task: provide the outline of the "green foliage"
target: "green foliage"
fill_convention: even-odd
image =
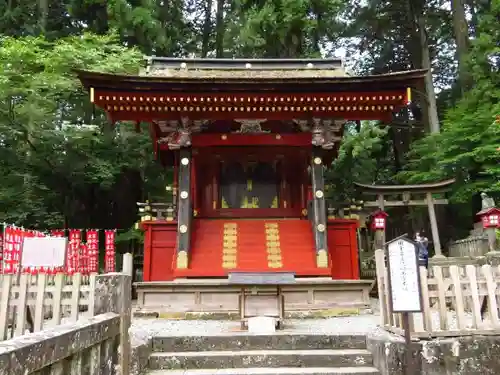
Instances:
[[[113,218],[121,209],[115,205],[131,206],[140,199],[141,185],[128,192],[116,192],[121,188],[130,188],[151,161],[151,153],[144,154],[142,150],[151,147],[147,134],[137,134],[131,131],[131,127],[121,127],[115,132],[109,132],[109,126],[101,114],[91,120],[92,108],[72,69],[89,69],[101,71],[132,73],[137,71],[141,57],[138,51],[120,46],[115,36],[99,36],[84,34],[51,42],[41,37],[12,38],[4,36],[0,50],[0,132],[1,136],[0,165],[6,177],[0,187],[0,220],[29,226],[46,228],[55,226],[100,227],[130,226],[135,219],[130,213],[122,218]],[[129,199],[132,203],[122,203],[119,198]]]
[[[384,180],[388,176],[384,176],[387,158],[384,154],[387,140],[387,129],[382,129],[374,122],[363,122],[359,132],[353,129],[352,124],[347,125],[349,126],[340,149],[338,158],[332,163],[332,168],[328,170],[326,177],[331,183],[329,192],[329,198],[339,202],[343,202],[348,201],[356,196],[354,182],[367,183]]]
[[[0,172],[3,177],[0,187],[0,220],[32,227],[77,227],[120,228],[119,240],[140,241],[137,231],[130,229],[137,219],[135,202],[148,199],[161,201],[166,195],[164,186],[173,176],[154,162],[148,132],[135,133],[131,125],[123,123],[112,129],[103,113],[94,110],[72,69],[86,69],[117,73],[136,73],[140,67],[142,53],[169,56],[280,57],[290,58],[332,56],[340,46],[347,52],[347,65],[357,73],[382,73],[421,67],[424,48],[418,38],[417,21],[423,20],[436,88],[440,89],[438,102],[443,132],[423,137],[420,129],[425,129],[422,105],[413,112],[413,120],[403,119],[405,124],[390,128],[371,122],[364,122],[358,131],[352,123],[348,125],[339,156],[327,174],[331,187],[329,193],[337,202],[354,198],[353,181],[369,183],[424,182],[454,177],[458,180],[451,197],[454,202],[462,202],[460,218],[474,214],[471,203],[479,191],[486,190],[496,197],[500,196],[499,125],[493,121],[500,112],[500,56],[498,19],[500,15],[500,0],[467,1],[467,11],[470,15],[471,43],[468,66],[474,81],[472,89],[463,94],[457,81],[457,61],[451,11],[446,0],[402,0],[398,2],[383,0],[238,0],[221,2],[216,0],[57,0],[41,2],[0,0]],[[450,226],[470,227],[471,221],[451,218]],[[419,90],[414,90],[418,103],[426,103]]]
[[[454,107],[447,111],[442,132],[425,138],[421,141],[414,144],[407,169],[400,176],[404,181],[413,182],[431,181],[446,178],[458,178],[451,198],[457,202],[468,202],[482,191],[488,191],[496,197],[500,197],[500,125],[496,119],[500,112],[500,49],[497,44],[500,39],[500,31],[494,26],[495,20],[494,14],[500,15],[500,1],[492,1],[492,13],[481,16],[478,31],[478,38],[472,41],[472,49],[470,53],[470,69],[473,73],[475,83],[473,88],[464,94]]]

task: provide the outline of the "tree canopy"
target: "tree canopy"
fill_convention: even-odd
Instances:
[[[72,69],[88,69],[109,72],[135,73],[140,69],[143,54],[179,57],[328,57],[341,53],[353,74],[381,73],[420,68],[431,70],[428,80],[415,91],[415,100],[409,111],[397,115],[392,123],[363,122],[347,126],[339,156],[328,174],[336,200],[348,200],[355,197],[352,181],[372,183],[415,183],[454,177],[458,180],[450,196],[458,215],[449,218],[452,226],[468,231],[479,208],[479,192],[486,191],[499,200],[500,194],[500,125],[497,117],[500,113],[500,0],[351,0],[345,1],[311,0],[110,0],[61,0],[0,2],[0,167],[3,178],[0,184],[0,220],[36,228],[77,227],[130,229],[137,219],[136,201],[163,198],[171,175],[154,162],[149,135],[135,132],[130,124],[122,123],[112,128],[101,112],[93,110]]]

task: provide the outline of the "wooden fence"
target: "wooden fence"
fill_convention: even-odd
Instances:
[[[89,277],[89,285],[85,288],[80,275],[71,276],[71,285],[65,283],[64,275],[55,275],[53,285],[47,281],[48,276],[38,275],[36,283],[30,283],[31,275],[23,275],[20,279],[19,285],[14,284],[10,276],[2,280],[2,290],[2,307],[12,301],[11,296],[15,293],[15,306],[26,307],[29,293],[36,293],[34,299],[36,322],[42,327],[43,306],[53,306],[53,320],[57,321],[63,312],[61,307],[68,303],[71,307],[80,306],[87,306],[89,316],[78,317],[79,308],[70,310],[69,319],[74,322],[62,324],[27,335],[21,335],[0,343],[0,354],[1,374],[23,374],[27,375],[52,374],[71,374],[128,375],[130,371],[130,341],[128,331],[130,326],[131,310],[130,292],[131,288],[131,276],[114,273]],[[66,303],[64,293],[72,293]],[[23,324],[17,313],[16,320]]]
[[[63,323],[75,322],[82,317],[94,317],[94,302],[95,279],[96,275],[84,276],[77,274],[69,276],[62,273],[55,275],[40,274],[36,275],[25,274],[19,275],[0,275],[0,341],[25,334],[27,330],[37,332],[49,327],[53,327]]]
[[[453,265],[443,266],[431,266],[428,271],[425,267],[420,267],[423,312],[411,314],[410,324],[412,332],[412,336],[420,338],[460,336],[478,334],[500,334],[500,319],[497,300],[500,292],[497,287],[500,282],[500,266],[494,267],[487,264],[481,266],[469,264],[464,266]],[[400,335],[404,334],[401,315],[390,312],[389,296],[388,273],[385,261],[384,251],[378,249],[375,254],[376,260],[378,290],[380,305],[382,326],[389,331]]]
[[[452,242],[448,245],[448,255],[451,257],[474,257],[481,256],[485,255],[488,251],[488,242],[487,237],[483,236],[475,236]]]

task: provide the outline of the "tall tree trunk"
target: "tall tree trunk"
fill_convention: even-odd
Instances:
[[[465,10],[464,0],[451,0],[451,5],[453,20],[453,27],[457,49],[457,56],[459,72],[459,82],[462,92],[465,92],[471,85],[471,76],[466,67],[466,59],[469,49],[469,33]]]
[[[418,20],[418,24],[420,39],[420,45],[422,52],[422,68],[428,70],[425,79],[425,88],[428,104],[428,121],[430,133],[440,133],[440,127],[437,109],[436,95],[433,83],[432,72],[432,67],[427,33],[425,27],[425,20],[422,14]]]
[[[205,18],[203,28],[202,42],[202,46],[201,57],[205,58],[208,55],[210,43],[210,36],[212,28],[212,22],[211,18],[212,10],[213,0],[206,0],[205,5]]]
[[[49,11],[49,4],[48,0],[39,0],[38,4],[39,10],[39,21],[40,33],[45,34],[46,32],[48,15]]]
[[[423,91],[425,95],[419,99],[422,111],[424,127],[427,132],[434,133],[439,132],[440,130],[436,99],[432,76],[432,67],[427,33],[425,29],[424,7],[425,5],[423,0],[406,0],[407,16],[409,26],[408,30],[411,36],[407,46],[406,46],[415,69],[427,69],[428,71],[422,84],[418,89]]]
[[[216,57],[221,59],[224,55],[224,0],[217,0],[216,23]]]

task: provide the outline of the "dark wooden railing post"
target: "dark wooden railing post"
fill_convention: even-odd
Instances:
[[[178,196],[178,213],[177,217],[178,223],[177,244],[176,265],[177,269],[185,269],[188,267],[191,231],[191,213],[192,209],[191,184],[191,163],[192,161],[190,148],[181,148],[179,152],[178,181],[178,187],[179,191]]]
[[[313,193],[313,205],[312,203],[313,213],[312,217],[313,221],[313,227],[316,251],[316,261],[317,267],[325,268],[328,267],[328,255],[326,229],[326,206],[324,194],[324,187],[323,162],[321,156],[321,148],[319,147],[313,146],[311,168],[311,174]]]

